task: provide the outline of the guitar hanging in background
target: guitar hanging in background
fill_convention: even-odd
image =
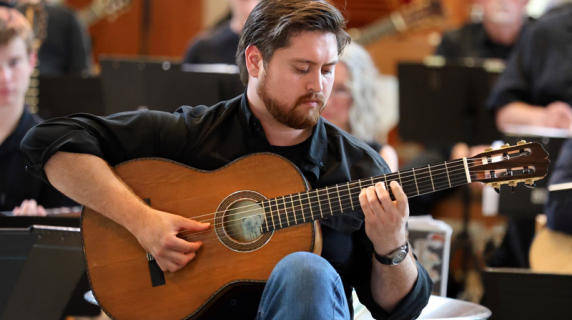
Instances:
[[[129,10],[133,0],[94,0],[90,5],[77,11],[78,18],[82,25],[86,28],[88,28],[93,25],[97,22],[107,17],[111,21],[113,21],[121,15]]]
[[[299,251],[321,253],[321,235],[318,220],[332,216],[361,210],[359,196],[361,190],[379,182],[399,181],[408,198],[475,182],[480,182],[497,188],[504,183],[514,187],[521,182],[529,186],[546,176],[549,162],[547,153],[540,144],[521,141],[515,146],[506,145],[497,150],[489,150],[470,158],[465,158],[311,190],[297,167],[282,157],[269,153],[255,154],[241,158],[215,171],[198,170],[172,161],[156,158],[131,160],[115,167],[114,171],[134,193],[155,209],[203,222],[212,222],[208,230],[197,232],[183,231],[177,236],[188,241],[200,241],[204,243],[193,260],[178,272],[161,272],[152,256],[141,247],[135,237],[123,227],[86,206],[82,214],[82,233],[87,270],[94,294],[100,306],[112,319],[161,319],[165,320],[198,319],[229,290],[237,287],[264,283],[277,263],[287,255]]]
[[[358,29],[352,29],[348,30],[353,42],[366,46],[384,37],[411,30],[417,30],[439,25],[443,20],[443,11],[441,1],[437,0],[424,0],[417,1],[405,6],[400,10],[392,12],[388,17],[377,20],[365,27]]]

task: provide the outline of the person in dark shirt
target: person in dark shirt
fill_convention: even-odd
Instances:
[[[31,179],[25,171],[25,166],[28,162],[20,148],[21,141],[28,130],[41,122],[41,119],[27,111],[24,105],[24,100],[36,59],[36,54],[33,48],[33,32],[24,17],[14,9],[0,7],[0,211],[12,211],[16,215],[46,215],[45,208],[57,208],[75,204],[51,186],[36,179]]]
[[[230,0],[231,14],[231,20],[217,26],[212,30],[208,31],[194,39],[188,49],[184,56],[183,63],[200,64],[227,64],[232,65],[236,64],[236,51],[238,47],[240,34],[244,24],[248,16],[254,7],[260,0]]]
[[[572,134],[572,59],[572,9],[572,4],[568,3],[554,8],[539,19],[526,33],[521,43],[509,61],[506,69],[499,79],[489,99],[489,107],[496,112],[497,125],[501,131],[509,124],[531,125],[569,130]],[[548,226],[554,230],[572,234],[572,199],[560,197],[550,194],[545,207]],[[572,139],[564,142],[549,181],[549,185],[572,182]]]
[[[346,21],[338,10],[324,1],[292,0],[263,0],[252,11],[242,33],[237,56],[241,79],[247,87],[246,93],[234,99],[208,107],[183,107],[173,114],[151,111],[123,113],[105,118],[88,115],[77,115],[49,121],[31,130],[21,145],[33,164],[29,169],[33,174],[51,183],[70,197],[110,218],[130,230],[145,250],[153,255],[163,271],[177,272],[195,258],[202,242],[187,242],[175,236],[182,230],[201,231],[212,229],[209,225],[153,209],[144,204],[118,180],[109,167],[131,159],[150,156],[167,158],[202,170],[215,170],[241,157],[258,152],[278,153],[294,162],[313,188],[389,173],[387,166],[378,154],[362,142],[322,120],[320,114],[331,92],[337,58],[350,39],[343,29]],[[406,251],[407,198],[396,180],[389,185],[397,200],[392,202],[384,184],[367,184],[358,196],[360,208],[322,221],[323,243],[322,257],[308,253],[290,254],[277,264],[265,287],[257,314],[259,319],[351,319],[351,289],[355,288],[362,303],[379,319],[415,319],[428,301],[433,284],[427,273],[410,252],[397,265],[389,266],[386,260],[393,253]]]
[[[35,27],[39,33],[38,37],[41,42],[40,48],[38,52],[38,58],[39,62],[38,69],[41,75],[46,76],[89,76],[91,64],[91,46],[89,38],[73,11],[65,7],[46,4],[35,0],[18,0],[19,9],[24,15],[29,12],[33,12],[34,22]],[[42,27],[46,30],[41,31]]]
[[[478,23],[468,23],[461,28],[447,33],[443,36],[442,40],[435,53],[446,58],[493,58],[505,60],[507,59],[513,46],[517,43],[526,25],[526,20],[524,17],[524,9],[529,0],[479,0],[474,1],[483,8],[482,22]]]

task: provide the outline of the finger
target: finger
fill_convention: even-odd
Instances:
[[[21,205],[20,208],[22,217],[23,216],[28,216],[29,214],[29,208],[30,204],[28,200],[24,200]]]
[[[31,216],[33,216],[37,215],[37,202],[33,199],[32,199],[28,201],[29,206],[28,204],[27,214]]]
[[[369,219],[373,219],[374,215],[374,214],[369,203],[367,199],[367,196],[366,189],[362,189],[359,196],[360,205],[364,214],[365,218],[369,220]]]
[[[180,219],[176,219],[177,231],[185,230],[192,231],[201,231],[206,230],[210,226],[210,222],[200,222],[183,217],[177,216]]]
[[[167,248],[180,252],[187,253],[194,252],[199,250],[203,243],[202,241],[190,242],[185,240],[177,237],[173,237],[175,238],[173,239],[166,244]]]
[[[408,201],[407,197],[402,188],[397,181],[392,181],[390,184],[391,189],[396,200],[396,205],[399,212],[402,216],[407,216],[408,214]]]
[[[43,206],[38,206],[37,211],[38,216],[47,216],[47,212]]]
[[[394,211],[395,206],[394,205],[384,183],[377,183],[375,189],[380,202],[386,212],[390,212]]]
[[[168,271],[173,272],[178,271],[181,267],[172,262],[167,259],[160,258],[156,258],[155,260],[163,272],[167,272]]]
[[[197,254],[194,252],[186,254],[181,252],[175,251],[167,251],[162,257],[162,259],[165,259],[179,267],[183,267]]]
[[[382,202],[381,204],[377,193],[375,188],[373,187],[369,187],[366,189],[367,199],[367,200],[374,214],[380,214],[384,213],[384,209],[382,206]]]
[[[14,208],[12,212],[13,216],[19,216],[23,214],[20,212],[22,212],[19,206],[18,206]]]

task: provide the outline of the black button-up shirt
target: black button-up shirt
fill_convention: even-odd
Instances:
[[[20,149],[20,144],[26,133],[29,129],[41,122],[41,119],[24,110],[24,111],[14,132],[8,136],[4,142],[0,145],[0,211],[11,211],[17,206],[21,204],[23,200],[33,199],[46,208],[56,208],[64,206],[72,206],[76,204],[63,195],[51,186],[37,179],[35,179],[25,172],[25,166],[29,164],[24,154]]]
[[[33,163],[30,171],[35,175],[46,180],[43,167],[47,160],[57,151],[62,151],[92,154],[107,160],[112,166],[134,158],[149,157],[161,157],[180,162],[198,169],[209,170],[217,169],[245,155],[260,152],[275,152],[274,148],[268,141],[260,122],[251,112],[245,94],[234,99],[213,106],[181,107],[174,114],[152,111],[122,113],[103,118],[85,114],[73,115],[67,118],[52,119],[31,130],[22,143],[22,147]],[[372,267],[371,242],[365,233],[363,213],[353,212],[323,220],[323,257],[330,262],[340,275],[343,282],[348,303],[351,309],[351,287],[355,288],[362,303],[379,319],[412,319],[418,316],[428,300],[432,287],[432,283],[425,269],[417,262],[419,276],[413,289],[390,315],[374,302],[370,287]],[[307,144],[307,151],[295,163],[314,189],[361,178],[389,173],[388,167],[379,155],[362,142],[320,118]]]

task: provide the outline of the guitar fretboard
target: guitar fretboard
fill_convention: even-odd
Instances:
[[[466,184],[476,178],[475,173],[470,173],[469,168],[472,164],[472,160],[460,159],[441,164],[417,168],[364,179],[357,180],[304,192],[282,196],[264,201],[260,203],[264,212],[264,219],[261,232],[267,232],[337,215],[361,210],[359,195],[362,189],[372,186],[380,182],[385,183],[391,199],[396,200],[389,185],[393,181],[397,181],[402,187],[405,194],[409,198]]]

